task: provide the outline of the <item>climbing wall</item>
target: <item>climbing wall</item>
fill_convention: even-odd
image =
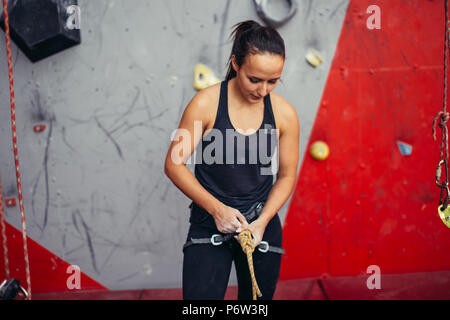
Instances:
[[[247,19],[259,20],[252,1],[223,0],[217,1],[80,0],[82,44],[32,64],[16,46],[12,47],[16,90],[17,126],[25,209],[28,229],[32,288],[34,293],[71,291],[67,284],[69,267],[76,264],[81,270],[81,291],[181,287],[182,248],[188,227],[189,201],[163,174],[163,165],[172,132],[177,128],[183,110],[196,92],[193,87],[194,68],[199,63],[206,65],[220,78],[224,76],[231,43],[228,37],[234,24]],[[294,194],[279,212],[284,224],[284,244],[287,254],[283,257],[281,279],[288,280],[323,276],[334,277],[364,275],[369,264],[379,266],[382,274],[439,271],[450,270],[450,260],[446,246],[450,239],[450,233],[437,216],[439,190],[434,183],[435,168],[439,159],[439,143],[432,140],[430,123],[442,106],[444,17],[443,0],[425,1],[310,0],[298,2],[298,13],[285,25],[277,29],[286,41],[287,58],[281,82],[275,89],[297,109],[301,127],[299,172]],[[11,142],[8,86],[5,43],[0,40],[0,169],[4,199],[17,199],[14,163]],[[11,274],[25,283],[19,206],[8,206],[4,201]],[[320,139],[330,147],[330,156],[321,162],[309,155],[309,147]],[[367,8],[375,3],[381,10],[381,29],[367,29]],[[323,62],[316,67],[309,65],[304,58],[310,50],[317,51]],[[272,0],[270,8],[277,16],[286,13],[286,7]],[[2,257],[0,257],[0,278],[4,278]],[[229,284],[237,283],[233,274]]]
[[[390,274],[450,270],[450,257],[448,253],[450,230],[442,223],[437,212],[440,190],[435,184],[435,171],[440,158],[440,130],[436,143],[432,137],[432,122],[438,111],[442,110],[443,101],[444,21],[444,1],[376,1],[381,10],[381,29],[369,30],[366,25],[367,18],[366,9],[374,2],[361,0],[350,2],[307,148],[317,140],[325,141],[330,147],[330,156],[324,161],[317,161],[306,155],[302,162],[299,177],[284,225],[284,239],[288,254],[283,258],[282,279],[323,276],[353,276],[365,274],[369,265],[378,265],[382,274]]]
[[[78,0],[81,10],[81,44],[33,64],[14,44],[12,48],[16,93],[17,130],[25,210],[28,230],[32,286],[33,292],[68,291],[67,280],[72,274],[67,272],[70,265],[78,265],[82,271],[81,290],[103,289],[118,290],[149,288],[181,288],[182,249],[188,229],[189,201],[164,174],[163,167],[172,132],[177,128],[182,112],[196,92],[193,87],[194,67],[200,63],[206,65],[220,78],[224,77],[231,44],[228,37],[234,24],[247,19],[261,20],[257,15],[252,1],[223,0],[219,1],[195,1],[99,0],[94,1]],[[288,23],[278,29],[286,41],[287,57],[282,81],[275,90],[297,108],[301,125],[301,154],[303,158],[349,1],[316,1],[300,1],[297,13]],[[17,198],[14,163],[11,142],[8,81],[4,40],[0,40],[0,168],[5,198]],[[9,253],[12,275],[25,282],[19,208],[4,207],[8,228]],[[313,48],[324,60],[316,69],[305,62],[305,56]],[[279,17],[286,13],[285,2],[271,2],[270,11]],[[282,219],[286,216],[287,204],[280,212]],[[237,283],[233,274],[229,284]],[[35,125],[44,130],[34,132]],[[4,265],[0,262],[0,279]]]

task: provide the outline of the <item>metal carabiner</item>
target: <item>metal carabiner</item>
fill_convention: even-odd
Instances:
[[[19,289],[24,296],[24,299],[27,300],[29,299],[29,293],[21,286],[19,286]]]
[[[436,169],[436,185],[441,188],[444,188],[446,183],[448,187],[448,185],[449,181],[447,180],[449,179],[448,174],[448,164],[446,160],[447,159],[441,159]],[[446,181],[443,183],[441,185],[440,181],[442,172],[442,168],[441,167],[444,162],[445,167],[444,165],[446,176]]]
[[[447,208],[449,200],[450,195],[449,182],[448,168],[448,164],[446,159],[441,159],[436,169],[436,178],[435,182],[437,186],[441,188],[441,190],[439,204],[440,205],[444,204],[444,210]],[[445,172],[446,175],[445,179],[442,183],[440,182],[442,173],[442,164],[444,164]],[[443,199],[444,197],[444,189],[446,189],[447,193],[445,200]]]

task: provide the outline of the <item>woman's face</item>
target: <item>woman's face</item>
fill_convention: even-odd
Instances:
[[[232,56],[232,65],[237,74],[236,79],[240,91],[245,100],[251,104],[259,103],[261,100],[275,88],[281,76],[284,64],[284,60],[282,56],[275,54],[265,53],[261,54],[248,54],[240,68],[235,61],[235,55]]]

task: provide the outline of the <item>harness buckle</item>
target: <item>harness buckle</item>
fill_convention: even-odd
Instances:
[[[269,243],[266,241],[261,241],[259,247],[258,245],[258,250],[261,252],[265,253],[268,252],[269,248]],[[261,245],[265,246],[263,247],[265,248],[261,248]]]
[[[257,211],[261,209],[262,209],[263,205],[263,202],[259,202],[256,208]]]
[[[213,234],[211,237],[210,242],[211,240],[212,245],[217,246],[222,244],[224,242],[220,241],[217,241],[216,243],[215,238],[216,237],[220,237],[220,234]]]

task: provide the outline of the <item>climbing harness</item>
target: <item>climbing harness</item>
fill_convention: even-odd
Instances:
[[[249,230],[245,230],[241,233],[221,234],[214,234],[209,238],[190,238],[183,247],[183,252],[188,246],[199,244],[210,244],[214,246],[219,246],[228,241],[232,240],[236,236],[238,237],[238,241],[243,251],[246,255],[249,268],[252,285],[252,294],[253,300],[255,300],[262,295],[256,281],[253,264],[253,259],[252,255],[255,249],[263,253],[271,252],[281,254],[285,254],[284,249],[269,245],[268,241],[261,241],[259,245],[255,248],[251,232]],[[252,221],[253,218],[258,217],[264,205],[264,202],[256,202],[243,214],[247,221]],[[189,206],[192,207],[193,203]]]
[[[450,217],[449,196],[450,198],[448,167],[448,129],[446,125],[450,117],[447,111],[447,75],[448,57],[449,33],[448,5],[448,0],[444,0],[445,10],[445,25],[444,56],[444,82],[443,105],[443,110],[439,112],[434,119],[432,128],[433,132],[433,138],[436,142],[436,124],[442,129],[442,137],[440,153],[440,160],[437,166],[436,173],[436,185],[441,188],[440,199],[438,210],[439,216],[445,225],[450,228]],[[440,183],[442,172],[442,165],[444,165],[445,171],[445,182]],[[444,189],[446,193],[446,197],[444,199]]]
[[[11,115],[12,135],[13,148],[14,154],[16,173],[16,178],[21,218],[23,242],[26,278],[27,286],[27,298],[31,300],[31,279],[30,272],[28,251],[26,229],[26,225],[22,190],[20,173],[16,129],[15,104],[15,100],[13,74],[10,34],[8,10],[7,0],[3,0],[3,13],[5,29],[5,35],[7,55],[8,65],[8,70],[10,94]]]
[[[200,239],[192,238],[184,244],[183,250],[188,247],[192,245],[201,244],[210,244],[214,246],[218,246],[230,240],[235,236],[239,236],[239,233],[233,233],[224,235],[220,234],[214,234],[209,238],[198,238]],[[267,241],[261,241],[257,247],[258,251],[263,253],[270,252],[281,254],[285,254],[284,249],[278,247],[272,246],[271,247]]]
[[[279,27],[281,26],[291,19],[295,14],[297,10],[297,4],[296,0],[286,0],[288,3],[290,8],[288,13],[284,18],[277,20],[267,14],[267,12],[268,0],[254,0],[254,2],[258,16],[265,22],[273,27]]]
[[[191,238],[183,245],[183,250],[192,245],[201,244],[210,244],[214,246],[218,246],[226,242],[231,240],[235,236],[240,234],[237,233],[232,233],[228,234],[214,234],[208,238]],[[264,202],[257,202],[248,209],[246,213],[243,213],[244,217],[246,217],[247,221],[251,221],[251,220],[259,215],[264,205]],[[261,241],[257,248],[261,253],[271,252],[281,254],[285,254],[284,249],[274,246],[269,245],[268,241]],[[192,207],[192,204],[189,206]]]

